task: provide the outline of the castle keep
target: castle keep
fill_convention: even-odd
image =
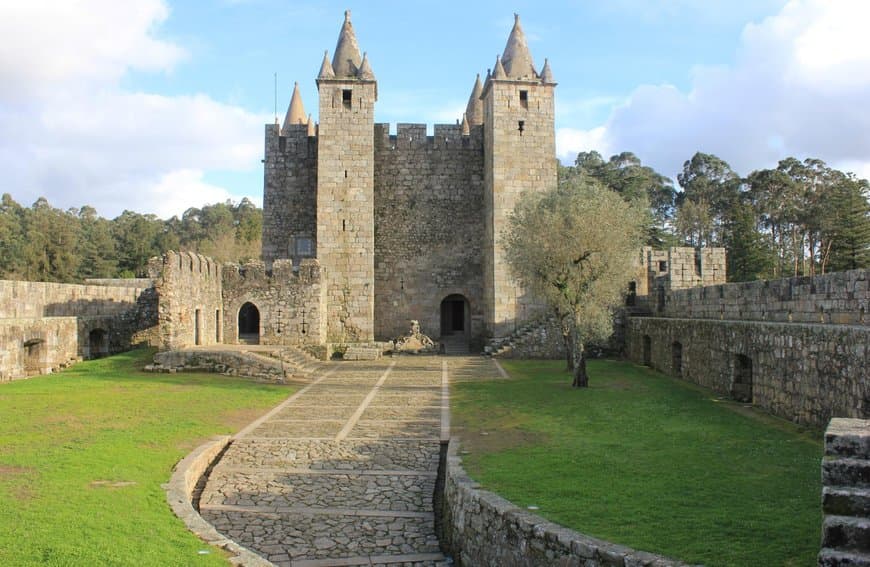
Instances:
[[[304,259],[317,258],[325,283],[326,338],[331,342],[360,342],[389,339],[404,334],[410,320],[419,320],[424,333],[465,344],[483,342],[483,337],[510,335],[518,323],[535,315],[538,308],[511,280],[498,239],[521,192],[545,190],[556,184],[554,81],[548,62],[537,72],[517,16],[503,53],[482,83],[478,75],[460,124],[434,126],[434,136],[428,136],[424,124],[398,124],[395,136],[389,134],[389,125],[373,123],[379,87],[367,56],[361,53],[347,12],[332,59],[325,53],[318,76],[319,118],[317,126],[305,113],[297,87],[282,126],[266,125],[263,254],[267,271],[279,260],[292,260],[295,267]]]

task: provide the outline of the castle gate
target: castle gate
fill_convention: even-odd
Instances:
[[[260,332],[260,313],[258,308],[251,302],[246,302],[241,306],[238,316],[238,337],[239,343],[248,344],[259,344]]]

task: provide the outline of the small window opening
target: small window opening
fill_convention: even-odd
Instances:
[[[666,272],[667,270],[667,262],[665,261],[659,261],[659,272]]]
[[[347,178],[348,176],[348,172],[346,169],[344,172],[344,177]]]
[[[520,120],[522,121],[518,121],[518,130],[521,136],[524,131],[525,127],[525,121]]]
[[[352,90],[347,89],[342,91],[342,102],[344,107],[350,109],[352,105]]]
[[[528,91],[524,90],[520,90],[519,93],[519,98],[521,107],[528,109]]]
[[[346,220],[343,219],[342,222],[342,230],[345,231],[346,231]]]

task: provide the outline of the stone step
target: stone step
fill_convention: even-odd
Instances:
[[[861,459],[870,459],[870,421],[846,418],[833,418],[830,423],[825,434],[825,455]]]
[[[863,552],[870,552],[870,521],[866,518],[857,518],[849,516],[841,516],[827,515],[823,523],[823,531],[822,546],[828,548],[835,548],[848,551]]]
[[[849,486],[861,488],[870,488],[870,460],[841,457],[842,458],[833,458],[826,456],[822,462],[822,478],[824,486]]]
[[[870,489],[865,488],[827,486],[823,487],[822,499],[823,509],[824,513],[829,514],[843,516],[851,516],[870,517]]]
[[[818,567],[870,567],[870,555],[859,553],[849,552],[827,548],[823,548],[818,557]]]

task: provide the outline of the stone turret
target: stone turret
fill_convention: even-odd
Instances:
[[[467,121],[469,126],[477,126],[483,124],[483,103],[481,99],[482,89],[482,84],[478,73],[474,85],[468,101],[463,121]]]
[[[549,64],[545,65],[546,81],[537,75],[518,15],[502,55],[497,58],[494,68],[483,87],[482,98],[483,104],[485,197],[485,245],[483,262],[484,276],[484,318],[488,331],[496,338],[512,333],[515,323],[533,318],[541,307],[535,299],[524,292],[511,277],[500,243],[511,212],[523,192],[547,190],[556,184],[557,165],[555,147],[554,112],[554,84]]]
[[[374,108],[377,97],[377,85],[368,57],[361,55],[348,10],[340,32],[331,66],[325,56],[318,76],[319,108],[317,178],[317,257],[328,275],[327,299],[330,305],[327,324],[329,341],[372,341],[374,325]]]
[[[288,109],[281,130],[281,135],[286,136],[289,134],[289,127],[299,125],[306,125],[308,122],[299,90],[298,82],[295,82],[293,91]]]

